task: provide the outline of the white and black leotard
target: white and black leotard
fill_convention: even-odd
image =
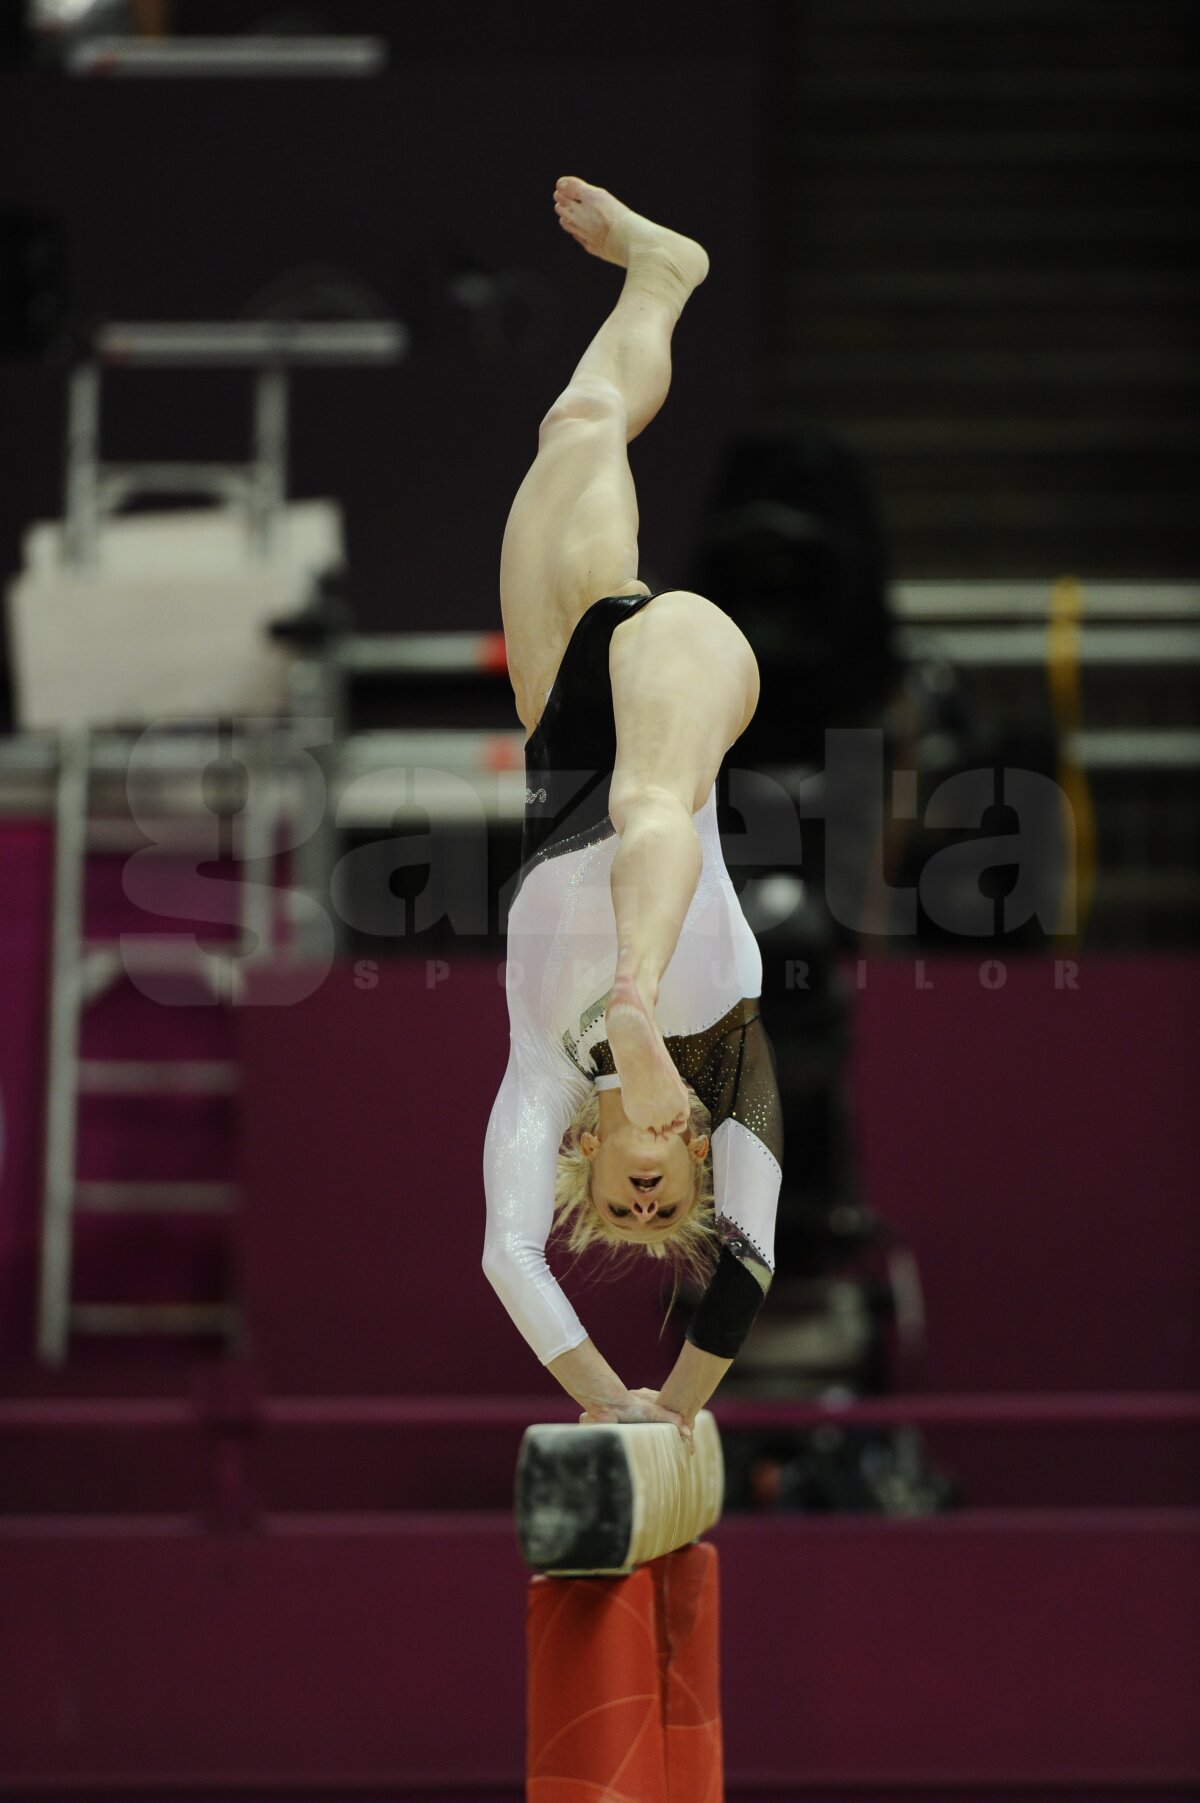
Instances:
[[[564,1133],[591,1088],[619,1086],[605,1034],[604,1010],[616,967],[616,935],[609,880],[618,839],[606,809],[617,744],[607,661],[612,631],[653,597],[605,597],[588,608],[575,627],[538,726],[526,745],[527,783],[522,872],[508,923],[507,989],[511,1057],[490,1117],[483,1156],[487,1212],[484,1269],[519,1329],[543,1364],[583,1342],[587,1332],[546,1264],[545,1247],[552,1227],[557,1155]],[[692,1343],[723,1358],[735,1356],[771,1280],[782,1145],[780,1109],[773,1054],[758,1012],[762,959],[723,862],[714,788],[693,818],[703,852],[701,875],[658,996],[656,1015],[679,1073],[710,1110],[715,1205],[720,1243],[719,1263],[688,1330]]]

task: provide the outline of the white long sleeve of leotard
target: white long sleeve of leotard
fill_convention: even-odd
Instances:
[[[491,1113],[484,1146],[484,1184],[487,1210],[483,1270],[515,1323],[543,1365],[580,1344],[588,1335],[547,1264],[545,1249],[552,1225],[558,1147],[565,1130],[588,1089],[587,1079],[571,1071],[563,1055],[514,1037],[506,1072]]]

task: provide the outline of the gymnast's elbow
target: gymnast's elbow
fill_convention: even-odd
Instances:
[[[482,1258],[483,1273],[493,1288],[501,1288],[505,1280],[505,1271],[511,1267],[511,1259],[502,1248],[490,1240],[485,1240]]]
[[[511,1315],[522,1286],[522,1267],[520,1261],[508,1248],[494,1241],[486,1240],[482,1260],[483,1273]]]

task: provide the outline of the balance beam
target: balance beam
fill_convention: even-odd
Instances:
[[[516,1520],[521,1553],[531,1569],[551,1575],[621,1576],[696,1539],[718,1522],[723,1504],[724,1471],[720,1437],[712,1414],[701,1410],[696,1419],[691,1453],[674,1426],[662,1424],[614,1425],[533,1425],[524,1434],[517,1461]]]
[[[579,1803],[579,1798],[636,1798],[639,1803],[721,1803],[724,1793],[719,1687],[719,1586],[716,1548],[691,1542],[719,1519],[723,1498],[723,1463],[719,1436],[712,1416],[703,1411],[696,1420],[693,1455],[672,1426],[540,1425],[527,1429],[518,1458],[515,1516],[522,1553],[535,1572],[529,1583],[526,1622],[527,1664],[526,1803]]]

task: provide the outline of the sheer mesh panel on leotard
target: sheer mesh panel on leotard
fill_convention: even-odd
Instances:
[[[773,1249],[767,1245],[768,1222],[773,1225],[782,1156],[782,1115],[773,1050],[760,1016],[758,998],[744,998],[711,1026],[695,1034],[667,1037],[666,1044],[675,1066],[710,1112],[716,1190],[715,1201],[720,1250],[717,1267],[688,1334],[695,1344],[722,1357],[733,1357],[747,1334],[773,1275]],[[729,1180],[723,1182],[720,1131],[728,1122],[732,1131],[742,1129],[758,1152],[741,1178],[742,1193],[729,1194]],[[612,1076],[616,1069],[606,1040],[592,1050],[595,1076]]]
[[[668,1036],[664,1042],[674,1065],[709,1111],[713,1132],[728,1119],[739,1122],[761,1142],[779,1163],[782,1159],[782,1116],[773,1048],[762,1023],[758,998],[743,999],[711,1026],[695,1034]],[[607,1041],[600,1041],[592,1050],[593,1076],[614,1076],[615,1064]]]

